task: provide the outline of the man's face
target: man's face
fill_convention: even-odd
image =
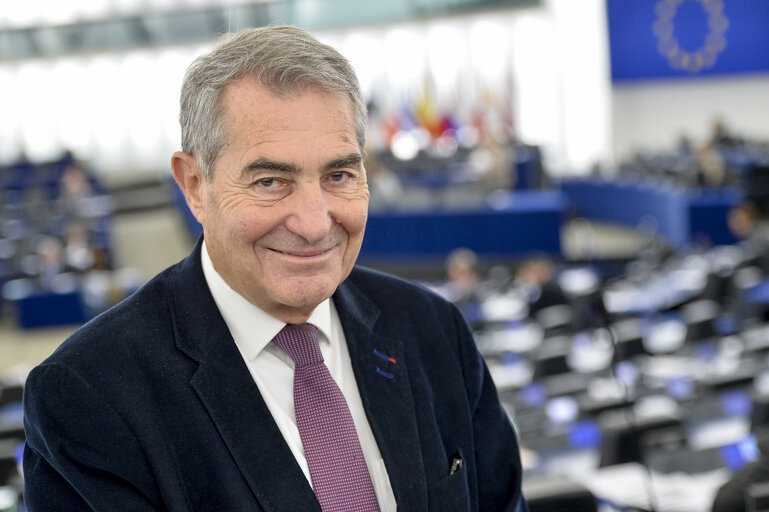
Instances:
[[[275,97],[251,79],[241,79],[228,86],[223,92],[224,120],[228,143],[217,161],[212,180],[201,184],[201,205],[198,217],[203,225],[206,245],[215,268],[231,287],[263,310],[289,323],[303,322],[318,304],[333,294],[337,287],[349,274],[359,253],[366,223],[369,194],[361,151],[358,145],[351,102],[346,96],[310,90],[286,97]]]

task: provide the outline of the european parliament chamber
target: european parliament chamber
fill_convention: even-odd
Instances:
[[[186,256],[203,232],[168,170],[172,152],[179,149],[178,94],[186,64],[211,47],[219,33],[285,22],[305,27],[346,56],[357,70],[368,105],[368,137],[364,163],[371,197],[359,264],[412,280],[458,305],[469,325],[520,441],[524,492],[531,511],[769,511],[769,123],[769,4],[761,0],[501,0],[399,2],[182,0],[157,2],[105,0],[98,9],[87,2],[29,2],[0,15],[0,232],[0,512],[24,512],[22,462],[25,435],[22,410],[25,375],[73,331],[131,295],[160,270]]]

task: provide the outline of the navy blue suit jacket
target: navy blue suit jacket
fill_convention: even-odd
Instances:
[[[140,511],[321,511],[316,498],[270,414],[214,302],[202,273],[199,244],[188,258],[164,271],[124,302],[82,327],[28,377],[23,401],[27,444],[24,455],[25,501],[30,512],[55,510]],[[400,511],[503,511],[527,510],[520,493],[521,470],[516,438],[466,324],[455,307],[422,288],[383,274],[356,268],[334,295],[366,413],[386,466]],[[457,457],[464,462],[452,475],[450,466]]]

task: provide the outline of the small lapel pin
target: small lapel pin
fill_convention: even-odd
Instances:
[[[380,352],[376,349],[374,349],[373,352],[376,356],[382,359],[391,362],[389,363],[397,364],[397,360],[395,358],[391,357],[388,356]]]

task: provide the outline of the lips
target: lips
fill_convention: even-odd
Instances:
[[[288,250],[270,249],[273,251],[283,255],[296,257],[301,258],[310,258],[314,257],[321,256],[331,251],[333,247],[329,248],[323,249],[318,249],[310,251],[296,251]]]

